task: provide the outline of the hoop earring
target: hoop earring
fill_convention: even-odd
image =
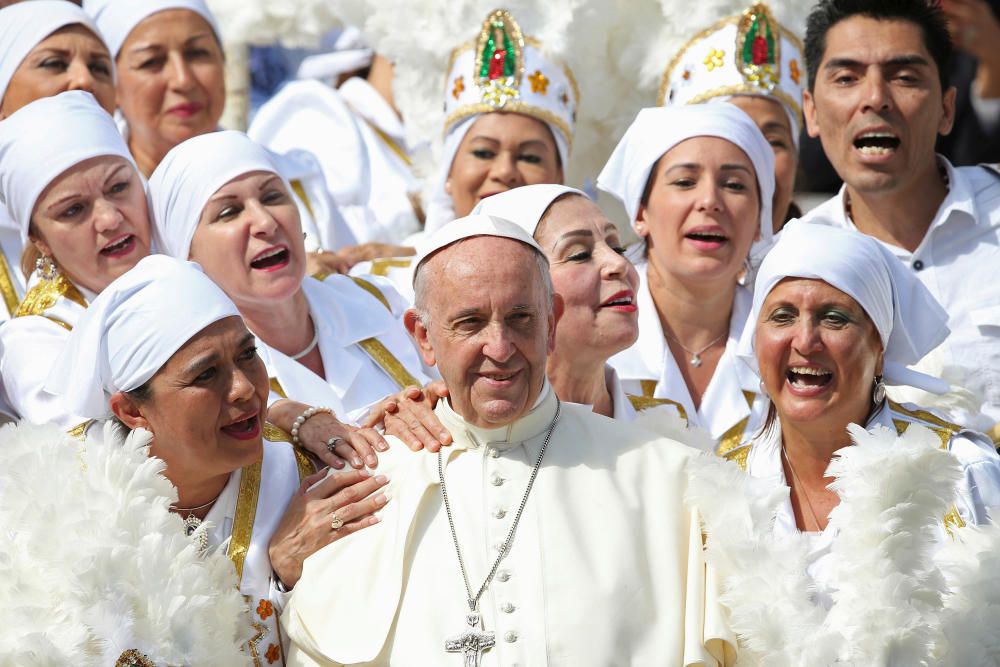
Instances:
[[[59,273],[55,263],[49,256],[42,255],[36,260],[35,267],[35,271],[41,279],[50,281],[55,279]]]
[[[882,404],[886,397],[886,386],[882,376],[877,374],[874,379],[874,384],[872,394],[873,403],[877,406]]]

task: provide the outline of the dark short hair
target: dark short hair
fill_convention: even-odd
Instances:
[[[826,35],[834,25],[855,15],[882,21],[908,21],[920,27],[924,38],[924,44],[937,66],[942,92],[948,88],[951,64],[954,52],[947,26],[947,20],[937,0],[820,0],[808,16],[804,45],[809,91],[814,91],[818,70],[826,49]]]

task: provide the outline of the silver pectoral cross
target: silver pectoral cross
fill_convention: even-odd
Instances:
[[[495,633],[480,630],[480,616],[478,612],[470,612],[466,617],[466,621],[470,628],[460,635],[446,640],[445,647],[446,652],[462,652],[464,656],[464,667],[479,667],[481,653],[495,645]]]

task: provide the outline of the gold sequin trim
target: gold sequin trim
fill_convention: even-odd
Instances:
[[[280,396],[282,398],[287,398],[287,395],[279,381],[276,377],[271,377],[269,380],[270,389]]]
[[[293,451],[295,458],[300,482],[315,472],[315,467],[312,462],[307,453],[293,445]],[[292,437],[287,431],[269,422],[265,422],[263,430],[263,435],[265,439],[271,442],[279,442],[292,443]]]
[[[920,410],[909,410],[894,402],[889,400],[890,408],[903,414],[936,425],[931,430],[938,436],[941,443],[941,449],[948,450],[953,436],[962,430],[960,426],[948,422],[926,411]],[[953,505],[950,510],[943,518],[944,527],[949,536],[953,536],[953,528],[964,528],[966,524],[958,512],[957,508]],[[897,419],[893,419],[893,424],[899,436],[904,435],[911,423],[916,423]]]
[[[260,489],[262,461],[243,467],[242,471],[230,543],[227,554],[232,561],[236,569],[238,580],[242,578],[244,563],[252,535]]]
[[[41,281],[29,290],[16,310],[14,317],[37,315],[43,315],[45,311],[54,306],[61,296],[85,308],[87,307],[87,302],[77,288],[64,275],[60,274],[55,279]],[[67,324],[54,318],[50,318],[66,328],[70,328]]]
[[[302,202],[313,219],[315,220],[316,216],[310,201],[307,195],[303,184],[300,179],[292,179],[290,184],[295,194]]]
[[[406,370],[402,364],[381,342],[374,338],[369,338],[358,343],[361,348],[392,378],[401,389],[411,386],[420,386],[420,382]]]
[[[412,263],[412,259],[379,258],[372,261],[370,271],[372,275],[387,277],[390,268],[409,268]]]
[[[370,282],[358,277],[352,277],[352,280],[359,286],[381,302],[385,307],[385,308],[391,312],[391,307],[388,301],[378,288]]]
[[[736,424],[725,432],[720,439],[716,452],[719,456],[724,456],[741,445],[744,437],[746,428],[749,422],[749,416]],[[743,390],[743,395],[748,404],[748,407],[752,408],[756,396],[755,392]]]
[[[121,654],[115,663],[115,667],[156,667],[155,663],[150,660],[146,655],[141,653],[136,649],[128,649]]]
[[[644,397],[652,398],[654,396],[656,387],[659,381],[653,380],[646,379],[644,380],[640,380],[640,385],[642,393]]]
[[[5,256],[0,251],[0,292],[8,312],[12,315],[17,311],[20,301],[10,272],[10,268]]]
[[[87,430],[96,421],[92,419],[79,424],[67,431],[68,435],[76,439],[83,440]]]
[[[312,461],[306,453],[297,448],[293,448],[300,482],[310,475],[317,471]]]
[[[748,466],[748,456],[752,446],[749,444],[727,451],[723,456],[726,460],[734,462],[738,465],[743,472],[747,472]]]
[[[324,281],[332,274],[327,271],[320,271],[311,275],[312,278],[320,282]]]
[[[273,442],[283,442],[292,443],[292,436],[287,432],[279,427],[269,422],[265,422],[263,428],[263,435],[266,440]]]
[[[626,394],[635,411],[641,411],[656,407],[663,405],[670,405],[675,407],[682,418],[687,422],[687,414],[685,409],[682,404],[672,400],[664,398],[656,398],[644,395],[638,396],[630,394]]]

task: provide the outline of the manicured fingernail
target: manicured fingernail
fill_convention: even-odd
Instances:
[[[388,445],[384,442],[377,445],[376,444],[376,449],[383,452],[388,450]]]
[[[381,518],[377,516],[371,516],[369,520],[369,525],[374,525],[380,522]]]
[[[372,467],[376,466],[378,462],[376,457],[373,455],[368,455],[365,460],[368,466]]]
[[[362,467],[362,461],[359,457],[354,457],[352,460],[352,465],[358,468]]]
[[[380,484],[385,484],[388,480],[387,476],[383,475],[379,475],[375,477],[375,481]]]
[[[439,433],[438,437],[441,441],[442,442],[446,441],[449,436],[450,435],[446,432],[443,432]]]
[[[385,494],[381,494],[374,499],[376,504],[380,506],[384,505],[388,502],[388,498]]]

